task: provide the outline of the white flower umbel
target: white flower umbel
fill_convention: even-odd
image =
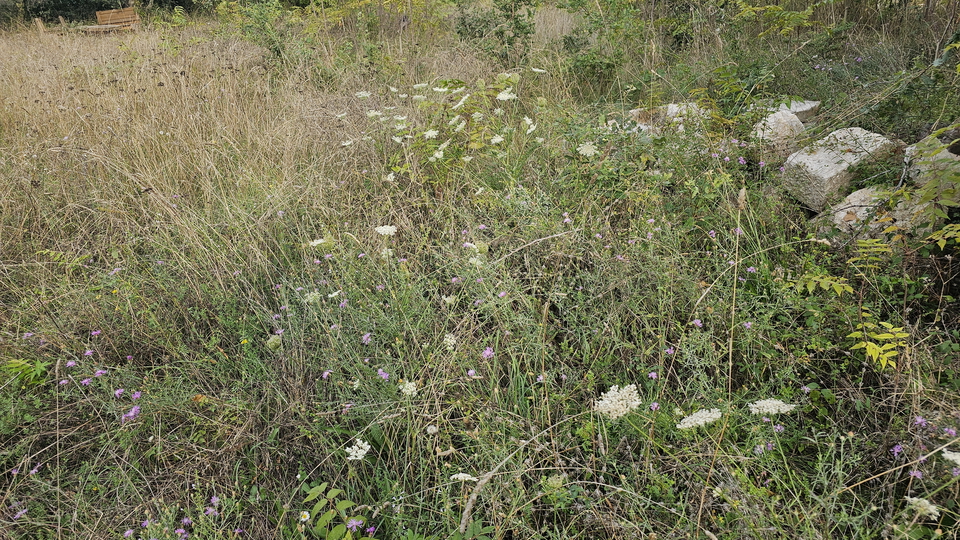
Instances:
[[[372,95],[371,92],[367,91],[360,91],[355,93],[355,96],[362,99],[364,98],[368,98]]]
[[[304,303],[309,304],[318,304],[322,302],[324,295],[317,291],[311,291],[306,294],[303,299]]]
[[[402,382],[398,387],[400,392],[405,396],[412,397],[416,395],[417,391],[417,384],[413,381]]]
[[[942,457],[947,460],[960,467],[960,452],[954,452],[944,449],[942,452]]]
[[[938,507],[925,498],[916,498],[907,496],[903,498],[907,501],[909,507],[915,510],[920,515],[933,519],[937,519],[940,515]]]
[[[490,144],[496,145],[503,141],[504,139],[501,135],[496,135],[490,139]]]
[[[390,225],[385,225],[381,226],[375,227],[375,231],[379,234],[385,236],[393,236],[397,231],[397,227]]]
[[[497,100],[503,101],[507,101],[518,98],[516,94],[512,92],[512,87],[504,90],[499,93],[496,97]]]
[[[621,417],[640,406],[641,402],[637,390],[636,385],[632,384],[621,389],[616,385],[612,386],[609,391],[603,394],[599,400],[595,403],[594,410],[607,416],[612,419],[616,419]]]
[[[577,147],[577,152],[581,155],[585,157],[591,157],[595,156],[598,152],[598,148],[594,143],[590,142],[586,142]]]
[[[439,134],[439,131],[435,130],[429,130],[423,133],[424,140],[425,139],[432,139],[436,138]]]
[[[466,482],[467,481],[476,482],[479,480],[473,476],[466,473],[458,473],[451,476],[449,480],[454,481]]]
[[[346,448],[345,450],[347,454],[347,460],[355,460],[357,461],[362,460],[371,448],[371,445],[361,439],[356,439],[354,446]]]
[[[722,414],[719,409],[711,409],[709,410],[703,409],[683,418],[676,426],[678,430],[682,430],[694,428],[707,425],[721,418]]]
[[[777,399],[764,399],[748,405],[748,406],[752,414],[772,414],[789,413],[798,406],[795,404],[789,404]]]
[[[443,339],[444,344],[448,351],[453,351],[456,345],[456,337],[452,334],[447,333]]]

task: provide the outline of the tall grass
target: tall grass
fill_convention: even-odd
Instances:
[[[939,450],[956,439],[957,314],[935,282],[949,286],[954,266],[940,254],[926,267],[899,250],[879,262],[849,263],[857,244],[827,246],[777,186],[777,164],[761,164],[756,150],[730,140],[748,129],[735,118],[764,97],[794,93],[777,81],[755,97],[743,83],[755,74],[716,70],[754,52],[760,77],[803,62],[793,42],[766,51],[725,45],[711,63],[700,44],[687,51],[688,64],[666,64],[667,54],[649,56],[655,76],[632,89],[623,71],[609,104],[583,103],[570,55],[556,42],[578,19],[543,10],[537,22],[555,21],[520,67],[506,68],[456,39],[441,18],[399,35],[369,32],[369,25],[315,33],[303,19],[275,19],[293,37],[279,54],[244,32],[235,19],[194,21],[181,28],[160,22],[136,34],[105,36],[12,32],[0,35],[0,172],[0,291],[2,334],[0,536],[13,538],[102,537],[299,538],[328,530],[380,538],[635,538],[639,537],[818,538],[930,537],[956,524],[957,468]],[[695,89],[717,116],[700,129],[649,137],[616,128],[633,99],[687,98]],[[802,93],[828,101],[823,124],[848,122],[842,108],[873,101],[894,83],[906,57],[893,67],[874,61],[864,73],[876,86],[830,101],[840,75],[815,69]],[[866,311],[910,330],[894,371],[860,357],[849,338]],[[631,413],[615,420],[596,408],[602,393],[631,384],[638,389]],[[863,34],[846,46],[864,56],[899,53]],[[791,412],[751,414],[749,405],[769,397],[798,405]],[[677,428],[684,416],[718,408],[720,419],[693,429]],[[907,496],[929,499],[940,514],[932,517]],[[831,281],[850,285],[840,294],[816,286]],[[371,448],[361,459],[346,459],[363,441]],[[837,71],[863,68],[835,56]],[[339,502],[337,515],[325,526],[320,517]]]

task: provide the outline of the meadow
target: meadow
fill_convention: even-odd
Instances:
[[[757,539],[956,538],[960,513],[960,331],[956,176],[939,180],[924,232],[890,228],[877,239],[854,238],[810,225],[810,215],[780,188],[782,158],[767,154],[749,135],[763,105],[798,98],[823,101],[807,139],[853,124],[911,143],[960,119],[960,71],[948,45],[956,26],[956,1],[893,8],[825,2],[807,10],[712,3],[648,5],[614,0],[543,5],[497,0],[489,6],[434,2],[317,4],[295,9],[272,2],[198,3],[198,10],[142,9],[143,28],[133,32],[87,36],[77,26],[9,24],[0,39],[0,539],[185,539],[271,538],[484,539],[657,538]],[[712,113],[699,129],[636,131],[629,110],[694,100]],[[855,185],[890,185],[891,201],[928,194],[900,180],[902,154],[859,170]]]

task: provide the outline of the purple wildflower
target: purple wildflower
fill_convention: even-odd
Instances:
[[[108,372],[105,370],[100,369],[102,370],[98,370],[94,373],[94,377],[99,377],[104,375]]]
[[[389,374],[382,369],[383,368],[378,368],[377,373],[377,375],[381,377],[384,380],[389,380]]]
[[[136,400],[140,398],[142,394],[140,391],[135,391],[132,395],[131,393],[131,398],[132,400]]]
[[[324,370],[321,376],[322,379],[327,379],[332,372],[331,370]]]
[[[492,348],[487,346],[481,354],[482,358],[490,360],[494,356],[494,352]]]
[[[703,326],[703,324],[701,320],[699,319],[694,319],[692,322],[693,325],[698,328],[702,328]]]
[[[94,351],[92,350],[85,350],[84,355],[85,356],[92,356],[94,353]]]
[[[115,397],[119,398],[124,392],[124,389],[120,388],[119,388],[114,391],[114,393]]]
[[[126,413],[122,417],[121,422],[122,424],[134,419],[140,414],[140,406],[135,405]]]
[[[944,427],[943,430],[945,434],[951,437],[955,437],[957,435],[957,431],[953,428],[949,427]]]
[[[653,379],[658,379],[658,373],[654,371],[648,373],[648,378]]]
[[[923,477],[923,473],[919,470],[914,470],[910,471],[909,476],[913,478],[922,479]]]
[[[16,513],[12,518],[13,520],[17,520],[22,517],[27,513],[27,509],[25,508]]]
[[[660,409],[660,406],[658,402],[653,402],[649,407],[651,411],[656,411]]]
[[[785,429],[783,425],[777,424],[773,428],[776,433],[780,433],[784,432]]]
[[[66,363],[66,367],[72,367],[76,366],[77,362],[75,360],[71,360]]]
[[[214,506],[216,506],[219,504],[220,500],[217,496],[212,496],[210,499],[210,503]]]
[[[752,326],[752,322],[751,322],[747,321],[749,322],[744,322],[743,325],[746,329],[750,329]]]
[[[670,347],[664,350],[664,352],[668,355],[672,355],[676,352],[674,347]]]
[[[370,344],[371,342],[371,333],[365,333],[361,338],[362,343],[366,345]]]
[[[475,377],[476,375],[476,371],[473,369],[471,369],[467,371],[467,375],[470,377]]]
[[[126,538],[131,537],[134,533],[133,529],[128,529],[123,533],[123,537]]]
[[[916,416],[914,421],[914,425],[918,425],[922,427],[927,427],[928,424],[926,420],[921,416]]]
[[[79,383],[85,386],[89,386],[91,384],[92,380],[91,378],[87,378],[82,380]]]
[[[184,526],[188,526],[192,524],[192,520],[188,517],[184,517],[181,521],[181,522]]]
[[[350,531],[356,532],[363,524],[362,520],[355,519],[351,519],[347,522],[346,526]]]
[[[903,447],[901,444],[897,444],[891,448],[890,450],[896,458],[897,456],[898,458],[899,454],[903,451]]]

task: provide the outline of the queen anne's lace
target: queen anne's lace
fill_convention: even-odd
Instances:
[[[608,392],[604,393],[596,403],[594,409],[598,412],[607,416],[612,419],[616,419],[627,414],[632,410],[640,406],[641,403],[637,392],[636,385],[632,384],[621,389],[616,385],[612,386]]]
[[[789,404],[777,399],[764,399],[748,405],[748,406],[752,414],[771,414],[788,413],[798,406],[795,404]]]
[[[908,497],[904,497],[907,502],[909,507],[913,508],[919,514],[936,520],[940,515],[938,507],[925,498],[917,498],[906,496]]]
[[[356,439],[356,442],[354,446],[346,448],[347,455],[347,460],[362,460],[371,448],[371,445],[361,439]]]
[[[960,466],[960,452],[954,452],[944,449],[942,453],[943,458],[953,463],[958,466]]]
[[[694,428],[709,424],[721,418],[722,414],[719,409],[709,409],[711,410],[702,409],[682,419],[676,426],[678,430],[682,430]]]

